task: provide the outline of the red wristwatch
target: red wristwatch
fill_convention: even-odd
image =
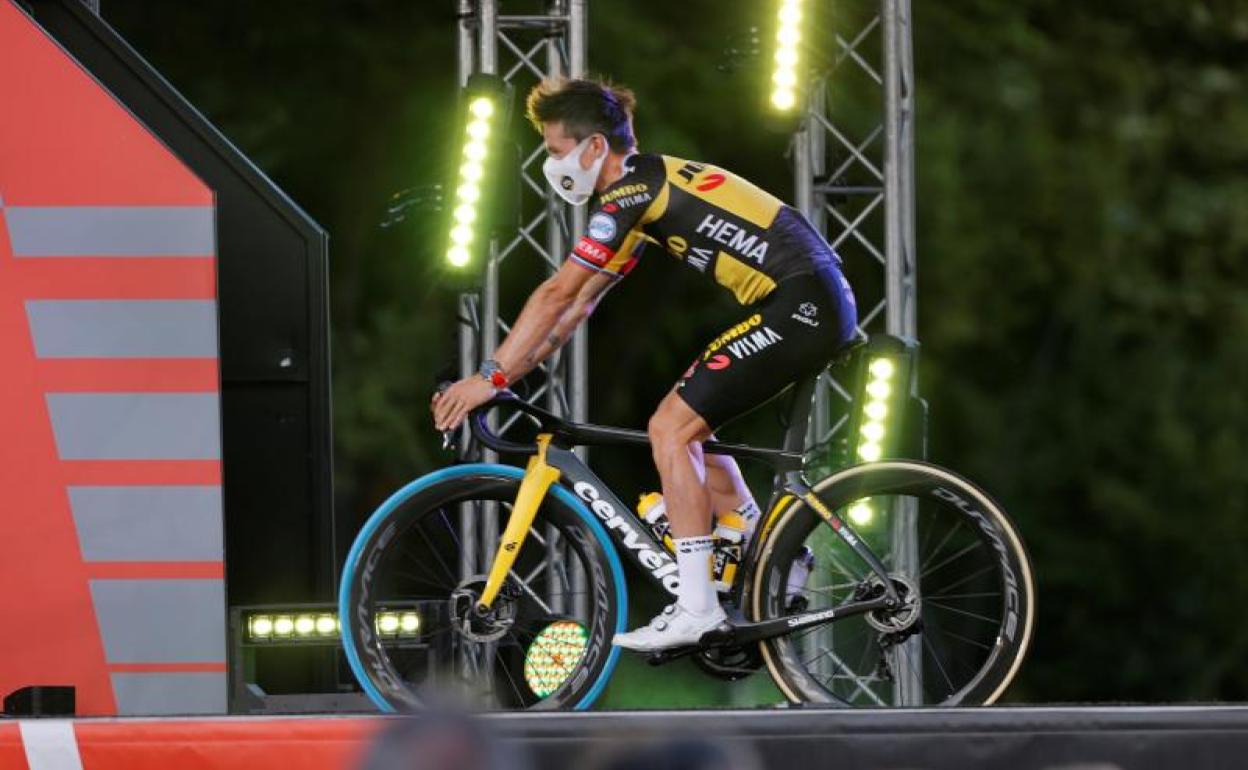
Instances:
[[[498,362],[492,359],[487,359],[482,364],[478,373],[496,389],[504,389],[509,385],[509,380]]]

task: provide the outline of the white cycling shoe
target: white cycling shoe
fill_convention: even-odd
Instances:
[[[697,643],[703,634],[716,628],[728,620],[722,607],[716,604],[713,609],[704,614],[696,614],[674,603],[669,605],[645,626],[629,632],[615,634],[612,644],[632,651],[649,652]]]

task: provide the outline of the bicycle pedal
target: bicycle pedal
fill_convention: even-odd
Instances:
[[[664,665],[672,661],[689,655],[697,651],[698,648],[693,646],[683,646],[650,652],[646,656],[647,663],[652,666],[659,666]]]

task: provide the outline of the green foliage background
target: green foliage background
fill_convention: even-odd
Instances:
[[[920,337],[924,346],[922,389],[931,406],[931,457],[984,483],[1019,520],[1037,562],[1042,600],[1036,648],[1011,696],[1016,701],[1244,699],[1248,694],[1248,624],[1241,619],[1248,597],[1248,201],[1248,4],[1241,0],[1015,0],[915,2]],[[440,180],[455,96],[452,3],[393,0],[167,3],[103,0],[103,16],[331,233],[337,503],[340,515],[360,518],[395,485],[445,463],[423,411],[434,375],[454,357],[452,308],[437,278],[436,224],[416,218],[398,232],[378,228],[389,192]],[[645,148],[727,165],[787,199],[791,190],[784,136],[763,130],[750,71],[720,72],[721,53],[751,25],[766,25],[770,2],[595,0],[591,4],[591,65],[639,92],[637,127]],[[592,420],[639,426],[700,344],[733,316],[733,305],[666,262],[650,258],[607,301],[592,322]],[[613,692],[612,703],[632,703],[656,693],[676,706],[741,696],[717,685],[694,685],[689,671],[666,680],[641,669]],[[601,456],[607,481],[632,491],[654,485],[645,457]],[[855,13],[852,2],[824,0],[816,37],[829,51],[838,15]],[[761,441],[770,423],[756,420],[737,430]]]

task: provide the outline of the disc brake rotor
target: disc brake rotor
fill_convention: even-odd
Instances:
[[[513,597],[516,593],[509,578],[489,609],[483,613],[478,612],[477,603],[484,590],[487,575],[474,575],[466,578],[452,591],[449,601],[449,614],[458,633],[465,638],[475,642],[493,642],[504,636],[515,624],[517,607]]]
[[[869,612],[865,617],[867,623],[873,628],[885,634],[898,634],[909,630],[914,627],[920,617],[921,603],[918,590],[911,579],[902,575],[892,574],[890,578],[901,601],[900,606],[894,609],[882,609]],[[877,595],[882,594],[884,589],[882,581],[873,574],[868,580],[869,591]]]

